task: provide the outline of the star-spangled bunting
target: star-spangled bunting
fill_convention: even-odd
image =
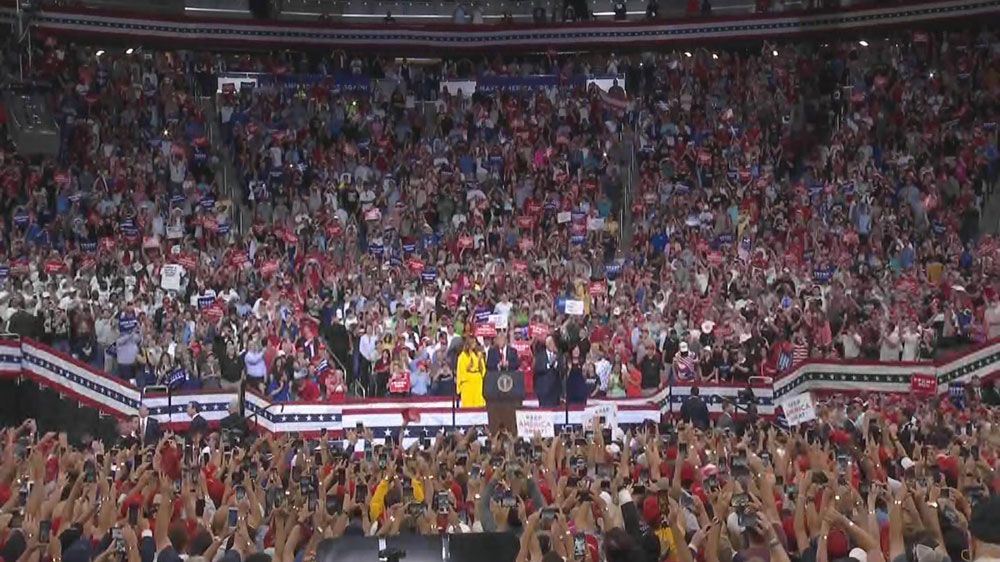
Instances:
[[[21,355],[7,353],[0,355],[0,371],[9,372],[21,369],[36,374],[43,384],[50,384],[56,392],[78,398],[86,397],[98,402],[108,415],[133,413],[139,405],[140,391],[131,387],[130,383],[95,373],[68,360],[43,356],[36,351],[37,345],[32,343],[21,347]],[[899,391],[899,386],[909,384],[912,373],[902,373],[898,367],[883,368],[877,364],[861,365],[852,372],[831,372],[823,369],[822,365],[805,363],[779,382],[770,392],[758,392],[756,397],[758,406],[771,409],[781,397],[794,393],[800,386],[810,383],[810,388],[820,390],[856,390],[861,385],[872,390]],[[280,430],[283,424],[296,431],[342,430],[344,417],[341,405],[295,405],[295,412],[284,412],[284,407],[293,405],[270,404],[257,400],[246,403],[247,416],[266,422],[269,430]],[[161,395],[146,399],[153,415],[160,416],[183,415],[189,399],[198,399],[204,412],[226,413],[231,397],[223,391],[210,395]],[[969,377],[1000,362],[1000,343],[994,342],[992,352],[972,360],[956,359],[939,367],[929,363],[914,365],[913,371],[936,371],[939,384],[946,384]],[[417,435],[432,436],[443,428],[450,429],[452,425],[422,425],[416,422],[403,430],[403,438],[411,438]],[[724,387],[715,392],[703,389],[703,397],[708,404],[714,406],[735,395],[737,387]],[[687,397],[686,393],[676,392],[665,397],[659,405],[649,404],[653,408],[682,404]],[[395,436],[399,427],[370,427],[377,437]],[[888,373],[877,372],[880,368],[897,371]],[[359,415],[350,413],[352,423]],[[468,428],[460,424],[455,429]],[[17,344],[7,344],[9,349]],[[486,425],[482,422],[473,425]]]

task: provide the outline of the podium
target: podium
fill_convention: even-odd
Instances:
[[[525,395],[524,376],[520,371],[487,371],[484,380],[483,393],[486,403],[489,430],[492,434],[504,428],[511,433],[516,433],[516,410],[521,407]]]

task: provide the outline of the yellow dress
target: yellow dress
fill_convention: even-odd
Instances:
[[[485,362],[483,353],[463,351],[459,356],[456,378],[458,392],[461,398],[461,408],[478,408],[485,407],[486,403],[483,394],[483,388],[485,372]]]

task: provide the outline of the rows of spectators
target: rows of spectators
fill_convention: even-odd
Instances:
[[[247,382],[278,400],[339,398],[347,394],[452,394],[471,381],[465,403],[473,406],[491,348],[513,347],[531,386],[543,347],[559,356],[555,401],[648,394],[671,380],[730,381],[775,375],[810,357],[920,361],[1000,335],[996,239],[978,233],[979,210],[998,180],[997,113],[1000,61],[995,34],[970,30],[962,33],[909,33],[864,43],[767,45],[759,51],[686,52],[446,61],[440,68],[338,53],[319,59],[293,54],[246,56],[164,52],[117,54],[50,41],[41,46],[39,76],[56,84],[51,98],[64,130],[60,158],[34,163],[7,149],[0,166],[4,187],[0,311],[10,330],[39,340],[136,384],[218,388]],[[556,72],[567,86],[495,92],[438,91],[442,78],[474,75],[515,78],[540,71]],[[218,70],[262,71],[273,78],[250,88],[225,88],[212,102]],[[583,72],[624,76],[610,91],[568,85]],[[239,186],[231,193],[215,181],[219,156],[233,160]],[[220,138],[208,142],[212,108],[218,111]],[[234,223],[241,210],[248,219],[242,234]]]

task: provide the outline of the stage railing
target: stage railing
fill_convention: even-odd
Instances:
[[[9,337],[0,340],[0,379],[13,384],[26,380],[41,388],[49,389],[108,416],[120,419],[135,414],[140,404],[145,404],[154,416],[175,429],[183,428],[189,419],[184,410],[190,401],[200,402],[203,417],[212,424],[227,415],[229,404],[239,397],[237,392],[224,390],[178,391],[146,396],[131,383],[113,377],[33,340]],[[862,392],[909,393],[913,376],[936,377],[939,394],[947,392],[950,384],[967,382],[974,377],[986,379],[1000,371],[1000,340],[995,340],[954,357],[935,362],[806,361],[772,381],[764,379],[752,385],[759,415],[772,416],[783,398],[806,392]],[[457,408],[454,397],[348,400],[341,402],[299,402],[275,403],[253,392],[247,392],[243,411],[263,431],[278,433],[283,432],[317,433],[321,430],[336,432],[355,427],[359,423],[378,432],[399,429],[405,416],[415,420],[408,425],[413,432],[435,432],[440,428],[487,426],[486,409]],[[720,413],[723,399],[734,400],[747,385],[676,382],[647,397],[588,401],[588,406],[612,404],[617,408],[619,424],[637,424],[650,419],[658,420],[663,413],[676,412],[696,385],[712,413]],[[588,418],[587,408],[551,409],[555,425],[580,425]],[[524,407],[538,409],[537,399],[524,400]]]

